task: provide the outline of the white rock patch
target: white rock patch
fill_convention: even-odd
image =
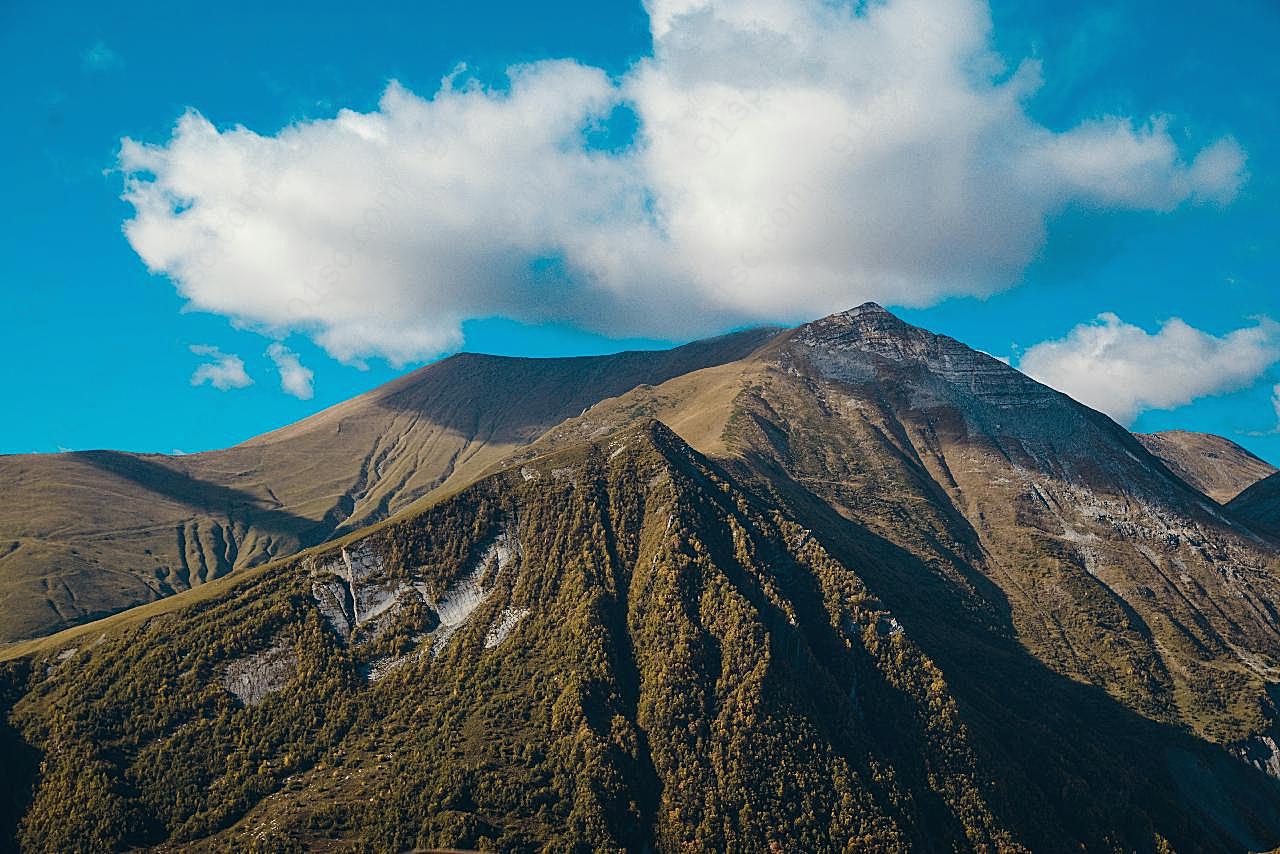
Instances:
[[[441,624],[432,634],[430,653],[433,657],[443,650],[453,635],[485,600],[490,593],[482,588],[481,581],[491,563],[496,560],[499,573],[509,564],[515,553],[507,533],[499,535],[472,569],[452,582],[434,606]]]
[[[409,656],[399,656],[397,657],[382,657],[359,667],[360,672],[367,683],[375,683],[402,665],[409,660]]]
[[[1271,735],[1257,735],[1243,743],[1235,745],[1229,748],[1237,757],[1275,779],[1280,779],[1280,747]]]
[[[357,608],[359,615],[357,625],[362,626],[375,620],[396,605],[401,593],[413,589],[411,585],[397,581],[384,581],[380,583],[372,583],[360,586],[357,590]]]
[[[527,608],[505,608],[497,620],[487,633],[484,642],[484,648],[489,649],[497,647],[505,640],[516,627],[531,611]]]
[[[437,601],[431,601],[429,584],[420,580],[411,581],[388,577],[383,560],[370,546],[362,543],[341,551],[325,564],[313,566],[312,595],[321,614],[336,634],[347,641],[356,633],[360,638],[375,637],[383,631],[406,604],[416,599],[433,607],[439,619],[438,627],[420,640],[430,642],[420,654],[436,656],[491,593],[481,585],[492,568],[499,573],[506,569],[517,555],[518,543],[505,531],[496,537],[474,564],[451,582]],[[373,661],[363,668],[366,680],[374,681],[403,662],[403,658]],[[498,627],[501,636],[493,645],[501,642],[527,612],[519,612],[505,628]]]
[[[339,579],[331,579],[327,581],[312,581],[312,596],[325,620],[339,637],[347,637],[352,628],[347,609],[348,587]]]
[[[260,703],[270,694],[283,688],[297,672],[297,662],[295,652],[286,644],[279,644],[269,649],[231,662],[226,668],[221,681],[224,687],[245,705],[252,707]]]
[[[347,569],[349,579],[353,582],[359,582],[381,572],[384,567],[382,559],[371,548],[362,544],[350,550],[343,548],[341,552],[342,558]]]

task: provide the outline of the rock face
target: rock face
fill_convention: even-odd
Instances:
[[[1262,735],[1253,737],[1241,745],[1233,746],[1232,750],[1243,760],[1276,779],[1280,779],[1280,748],[1272,735]]]
[[[450,583],[438,600],[434,604],[439,617],[439,627],[433,634],[431,640],[431,654],[435,655],[442,651],[452,637],[470,618],[489,596],[492,589],[492,579],[489,590],[484,585],[486,578],[493,579],[506,571],[516,557],[517,552],[511,536],[505,531],[498,535],[471,569]]]
[[[297,655],[285,644],[278,644],[262,652],[233,661],[226,667],[221,683],[246,706],[256,706],[270,694],[280,690],[297,674]]]
[[[523,619],[532,612],[527,608],[506,608],[501,613],[498,619],[485,636],[484,645],[486,649],[492,649],[502,644]]]
[[[1174,430],[1148,434],[1135,434],[1135,438],[1173,472],[1187,483],[1221,504],[1227,504],[1247,488],[1275,473],[1275,468],[1238,445],[1222,437],[1210,434]]]
[[[432,595],[433,584],[425,579],[421,568],[390,568],[379,552],[384,546],[372,541],[338,549],[337,553],[311,567],[311,597],[326,623],[342,643],[367,648],[411,614],[421,611],[425,616],[411,619],[415,628],[410,637],[416,655],[439,655],[455,635],[516,567],[519,545],[505,528],[497,533],[471,564],[450,578],[439,596]],[[368,682],[377,681],[410,659],[408,651],[395,655],[373,654],[372,658],[357,652],[358,668]],[[501,619],[511,621],[502,633],[503,638],[529,610],[507,609]]]
[[[974,350],[953,339],[931,333],[908,324],[874,303],[867,304],[801,327],[791,336],[810,364],[827,377],[853,383],[874,379],[876,362],[919,366],[925,370],[918,377],[941,381],[911,388],[917,394],[938,393],[953,401],[957,399],[952,392],[957,388],[990,406],[1018,411],[1024,415],[1030,410],[1050,407],[1061,395],[1017,372],[995,358]]]

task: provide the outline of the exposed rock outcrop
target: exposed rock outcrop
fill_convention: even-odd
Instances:
[[[246,706],[257,706],[270,694],[280,690],[297,674],[297,656],[289,645],[280,643],[264,651],[233,661],[227,665],[221,679],[223,686]]]

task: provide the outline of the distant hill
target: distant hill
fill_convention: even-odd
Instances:
[[[1248,487],[1276,472],[1276,468],[1230,440],[1211,434],[1173,430],[1147,434],[1135,434],[1136,438],[1154,455],[1161,459],[1177,476],[1221,504],[1226,504]]]

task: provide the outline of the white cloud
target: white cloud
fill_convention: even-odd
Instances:
[[[616,335],[686,336],[749,320],[800,320],[872,299],[895,305],[925,305],[953,294],[989,294],[1012,285],[1044,244],[1046,219],[1070,206],[1166,210],[1186,202],[1228,202],[1244,179],[1244,153],[1227,137],[1196,154],[1179,151],[1164,119],[1095,118],[1060,133],[1037,124],[1025,110],[1042,70],[1030,61],[1010,73],[992,49],[988,9],[978,0],[902,0],[849,4],[807,0],[651,0],[654,52],[618,80],[570,60],[513,67],[509,90],[484,89],[459,70],[426,99],[392,83],[373,112],[299,123],[267,136],[239,127],[219,130],[195,111],[185,115],[162,146],[123,140],[119,162],[134,215],[124,226],[129,241],[151,270],[169,276],[191,304],[277,336],[300,329],[345,362],[380,355],[400,364],[457,347],[462,319],[495,314],[533,322],[557,320]],[[592,148],[583,136],[623,104],[640,119],[636,143],[620,151]]]
[[[1233,138],[1221,139],[1199,152],[1188,166],[1179,162],[1179,153],[1168,132],[1167,119],[1159,118],[1138,129],[1125,119],[1114,118],[1086,123],[1047,142],[1035,162],[1036,168],[1046,169],[1084,197],[1107,207],[1170,210],[1189,198],[1224,203],[1233,200],[1245,178],[1245,154]]]
[[[88,71],[106,71],[121,67],[123,62],[118,54],[103,42],[99,40],[83,52],[81,56],[83,68]]]
[[[212,359],[212,361],[200,364],[191,376],[190,381],[193,386],[207,383],[220,390],[226,391],[235,388],[243,388],[253,384],[253,380],[247,374],[243,360],[239,356],[223,353],[218,347],[207,345],[191,345],[190,350],[194,354]]]
[[[314,396],[313,385],[313,371],[302,365],[297,354],[281,343],[275,342],[268,347],[267,354],[272,360],[280,374],[281,387],[284,392],[302,400],[310,400]]]
[[[1276,426],[1275,431],[1280,434],[1280,384],[1273,386],[1272,395],[1272,403],[1276,418]]]
[[[1280,359],[1280,324],[1268,320],[1218,337],[1196,329],[1177,318],[1169,320],[1153,335],[1111,313],[1104,313],[1091,323],[1077,325],[1065,338],[1036,344],[1022,355],[1019,365],[1021,371],[1128,425],[1145,410],[1176,408],[1201,397],[1230,392],[1249,386]],[[1280,419],[1280,396],[1276,401]]]

